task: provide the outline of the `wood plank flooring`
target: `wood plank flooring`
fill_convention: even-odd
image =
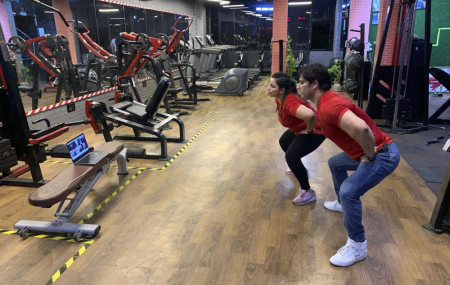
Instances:
[[[267,81],[265,77],[244,96],[209,96],[213,101],[204,102],[189,116],[183,116],[188,143],[168,143],[169,155],[179,154],[172,162],[132,159],[127,166],[165,170],[131,169],[128,177],[117,177],[115,167],[101,177],[72,220],[100,224],[103,228],[91,244],[45,238],[31,237],[23,241],[17,234],[0,233],[0,274],[3,284],[44,284],[53,278],[56,284],[327,284],[450,284],[450,238],[448,234],[436,235],[422,228],[429,220],[436,198],[416,173],[403,159],[395,172],[363,197],[363,216],[368,244],[368,258],[348,268],[340,268],[330,265],[329,259],[346,241],[346,233],[342,221],[342,214],[328,211],[323,206],[323,202],[335,198],[327,162],[328,158],[340,150],[327,139],[320,148],[303,159],[310,173],[311,184],[318,194],[318,202],[300,207],[290,203],[300,185],[292,177],[284,174],[286,166],[283,153],[278,144],[278,138],[285,130],[278,124],[274,101],[266,96]],[[56,207],[45,209],[29,206],[27,198],[32,189],[2,186],[0,190],[0,229],[13,230],[14,223],[21,219],[52,221]],[[89,144],[101,143],[104,138],[85,126],[76,126],[68,133],[50,143],[62,143],[82,132],[86,133]],[[64,163],[42,163],[44,176],[49,179],[64,168]],[[156,148],[153,143],[143,145],[148,149]],[[95,214],[89,219],[85,218],[92,210]],[[68,160],[48,158],[49,160],[63,162]],[[119,194],[111,197],[115,189]],[[123,184],[123,190],[117,190]]]

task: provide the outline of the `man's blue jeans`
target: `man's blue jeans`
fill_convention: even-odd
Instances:
[[[391,143],[386,151],[378,153],[373,161],[369,162],[362,162],[352,159],[344,152],[331,157],[328,162],[331,172],[335,190],[343,210],[344,224],[347,230],[349,238],[357,242],[361,242],[365,241],[364,228],[362,224],[362,208],[360,198],[366,192],[375,186],[394,171],[399,164],[400,156],[398,149],[394,143]],[[347,171],[356,171],[348,177]]]

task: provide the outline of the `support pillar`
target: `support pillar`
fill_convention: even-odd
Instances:
[[[333,51],[333,57],[336,58],[342,58],[343,54],[340,47],[341,40],[341,36],[342,30],[341,32],[342,20],[342,6],[343,0],[336,0],[335,22],[334,27]]]
[[[69,42],[69,48],[71,55],[71,59],[74,64],[78,62],[76,50],[75,45],[75,38],[74,40],[75,35],[68,29],[72,29],[72,24],[68,27],[64,23],[60,17],[55,13],[54,15],[57,34],[66,36]],[[72,13],[71,13],[69,1],[59,1],[53,0],[52,6],[60,11],[63,15],[67,21],[72,20]]]
[[[272,46],[272,65],[271,67],[272,73],[278,72],[280,63],[279,60],[280,53],[279,42],[281,39],[283,42],[283,67],[283,71],[285,71],[286,50],[288,27],[288,0],[273,0],[273,30],[271,48]]]
[[[381,60],[381,66],[390,65],[394,65],[395,58],[395,54],[397,38],[397,29],[399,21],[398,15],[400,7],[400,0],[396,0],[390,21],[389,28],[384,49],[383,52],[383,56]],[[389,0],[381,0],[380,5],[379,23],[378,26],[376,42],[376,48],[375,53],[374,62],[376,62],[378,56],[380,44],[384,29],[386,24],[385,21],[391,1]]]

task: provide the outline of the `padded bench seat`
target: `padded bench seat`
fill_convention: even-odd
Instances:
[[[127,112],[141,119],[145,119],[148,114],[146,111],[146,107],[140,105],[134,104],[126,108],[126,113]]]
[[[119,110],[124,111],[137,117],[140,119],[145,119],[148,114],[146,111],[146,106],[140,103],[124,101],[113,105],[111,108],[112,111],[115,112],[115,110]]]
[[[132,102],[127,101],[123,101],[113,105],[112,108],[123,110],[127,108],[132,105]]]
[[[108,152],[108,156],[100,161],[100,162],[93,166],[72,164],[70,165],[57,175],[48,183],[38,188],[29,195],[28,200],[31,205],[46,208],[50,207],[66,198],[69,195],[76,190],[88,179],[103,167],[108,161],[110,159],[114,157],[120,153],[124,147],[120,142],[108,142],[95,148],[94,151]]]

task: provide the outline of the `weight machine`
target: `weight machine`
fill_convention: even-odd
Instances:
[[[397,32],[397,49],[395,55],[395,66],[381,66],[381,61],[387,37],[390,22],[396,0],[391,0],[386,20],[386,25],[380,42],[378,55],[370,88],[370,96],[366,112],[374,119],[386,119],[389,123],[386,125],[380,126],[387,132],[410,133],[422,130],[428,128],[428,104],[429,68],[431,51],[430,38],[430,30],[431,0],[427,0],[425,15],[425,34],[423,54],[419,54],[423,59],[421,63],[411,62],[412,46],[412,39],[415,14],[415,0],[401,0],[398,17],[400,20]]]
[[[103,79],[110,78],[111,85],[114,85],[111,79],[115,77],[114,72],[117,68],[115,57],[99,46],[88,36],[89,30],[83,25],[86,31],[82,33],[73,30],[79,30],[76,24],[71,30],[69,23],[64,17],[60,11],[37,0],[30,0],[36,4],[42,6],[48,10],[57,13],[71,32],[75,34],[78,38],[89,51],[88,61],[87,65],[73,63],[71,57],[68,40],[65,36],[59,35],[51,35],[47,34],[33,39],[25,40],[18,36],[11,37],[8,42],[8,47],[15,53],[28,54],[33,60],[35,65],[33,68],[33,88],[20,88],[32,98],[32,106],[35,110],[38,104],[38,100],[41,96],[41,92],[39,89],[39,78],[37,64],[49,74],[49,85],[54,87],[56,85],[56,89],[55,103],[60,102],[63,89],[65,94],[63,99],[67,100],[71,98],[73,93],[74,98],[84,95],[91,91],[97,91],[103,88]]]
[[[46,161],[44,142],[58,136],[63,133],[68,131],[68,127],[62,124],[39,132],[32,133],[30,130],[21,98],[18,87],[18,81],[15,69],[10,60],[0,23],[0,103],[1,141],[9,140],[11,147],[7,145],[1,149],[0,164],[5,166],[4,159],[9,160],[6,164],[7,167],[2,167],[2,176],[0,176],[0,185],[7,185],[33,187],[37,187],[46,183],[43,177],[39,163]],[[25,165],[16,168],[12,171],[8,168],[17,164],[17,160],[25,161]],[[31,179],[19,177],[29,171],[32,177]],[[7,154],[15,150],[15,157]]]
[[[144,104],[134,101],[129,101],[125,100],[110,107],[111,114],[104,103],[94,102],[91,99],[86,101],[85,111],[89,121],[96,134],[102,133],[107,143],[113,140],[110,132],[115,124],[126,126],[132,128],[134,135],[116,135],[113,139],[126,140],[149,141],[156,141],[160,143],[160,154],[147,154],[145,149],[135,149],[127,148],[127,157],[134,158],[145,158],[165,160],[169,160],[170,158],[167,153],[167,142],[176,142],[181,143],[185,142],[185,134],[184,123],[176,116],[164,113],[157,112],[160,104],[167,93],[169,86],[169,82],[168,78],[162,78],[159,83],[152,97]],[[166,137],[162,131],[171,122],[175,122],[179,127],[179,137]],[[150,136],[143,136],[142,133],[150,134]]]

